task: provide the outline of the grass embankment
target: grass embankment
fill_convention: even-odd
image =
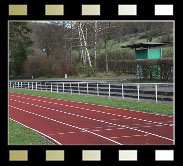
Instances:
[[[97,79],[103,80],[101,79],[108,80],[122,80],[115,77],[134,77],[137,75],[133,74],[128,74],[124,73],[120,74],[113,72],[107,72],[109,73],[103,72],[96,72],[95,75],[91,76],[93,77],[86,75],[88,74],[81,74],[80,72],[80,74],[76,76],[70,76],[69,74],[67,79],[72,79],[89,80],[87,79],[92,80],[99,80]],[[49,78],[47,77],[38,77],[33,80],[67,80],[63,77],[58,77],[60,78],[54,77]],[[108,78],[110,79],[107,79]]]
[[[54,145],[54,143],[41,136],[35,132],[23,126],[22,126],[11,120],[9,120],[9,145]]]
[[[130,109],[148,112],[155,113],[163,114],[168,115],[173,115],[173,105],[171,104],[166,104],[142,102],[133,101],[121,100],[113,99],[98,97],[89,96],[79,95],[74,95],[57,93],[49,92],[33,91],[29,90],[13,89],[9,89],[9,92],[19,93],[32,95],[43,96],[52,98],[68,100],[77,101],[93,104],[97,104],[106,106],[110,106],[114,107]]]
[[[133,83],[173,83],[173,80],[167,80],[153,79],[128,79],[129,84],[130,82]]]

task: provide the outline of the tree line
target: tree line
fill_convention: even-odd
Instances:
[[[65,73],[72,75],[76,75],[82,73],[87,73],[90,75],[95,74],[96,71],[102,71],[109,72],[111,67],[109,67],[111,61],[125,59],[134,59],[133,52],[125,51],[111,54],[110,50],[112,46],[112,43],[117,43],[122,44],[127,41],[130,35],[142,33],[139,37],[139,39],[144,39],[150,43],[155,38],[161,35],[165,34],[165,36],[161,38],[161,41],[172,41],[172,34],[173,24],[170,22],[106,22],[98,21],[82,22],[74,21],[34,22],[27,22],[13,21],[9,23],[9,75],[15,77],[23,77],[27,76],[29,77],[33,75],[36,77],[63,77]],[[136,43],[135,39],[131,41],[131,43]]]

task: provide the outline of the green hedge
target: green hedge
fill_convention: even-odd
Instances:
[[[155,59],[151,60],[147,59],[139,60],[128,60],[114,61],[110,61],[109,64],[109,70],[115,72],[119,73],[123,73],[136,74],[137,65],[139,65],[141,67],[142,73],[144,79],[153,79],[157,78],[163,80],[173,80],[173,59],[171,58],[163,58],[161,59]]]

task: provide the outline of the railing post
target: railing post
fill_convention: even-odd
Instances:
[[[78,82],[78,92],[80,96],[80,87]]]
[[[37,90],[37,81],[36,83],[36,92]]]
[[[70,91],[72,95],[72,91],[71,82],[70,84]]]
[[[19,87],[19,81],[18,83],[18,89]]]
[[[57,84],[57,94],[58,92],[58,82]]]
[[[88,82],[87,84],[87,96],[88,94]]]
[[[64,92],[64,82],[63,84],[63,94]]]
[[[139,84],[137,85],[138,93],[138,102],[139,100]]]
[[[51,93],[52,91],[52,82],[51,84]]]
[[[10,83],[10,89],[11,87],[11,81]]]
[[[32,83],[32,91],[33,89],[33,81]]]
[[[28,83],[28,91],[29,89],[29,81]]]
[[[99,96],[99,87],[97,82],[97,96]]]
[[[21,90],[23,88],[22,85],[22,81],[21,84]]]
[[[111,92],[110,87],[110,83],[109,86],[109,99],[110,97],[110,90]]]
[[[156,100],[156,104],[158,100],[157,99],[158,99],[157,96],[157,83],[155,86],[156,99]]]
[[[48,91],[47,87],[47,83],[45,81],[45,87],[46,91]]]
[[[122,83],[122,99],[124,99],[124,88]]]

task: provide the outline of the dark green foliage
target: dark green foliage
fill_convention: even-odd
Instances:
[[[120,60],[116,61],[111,61],[109,64],[109,68],[110,66],[111,71],[116,72],[120,74],[120,73],[135,74],[136,72],[136,68],[137,64],[135,60]]]
[[[142,71],[144,79],[153,79],[157,78],[163,80],[173,80],[173,59],[171,58],[165,58],[167,59],[163,58],[165,59],[148,60],[138,60],[138,64],[142,67]]]
[[[26,22],[10,22],[9,25],[9,58],[10,64],[10,74],[14,75],[12,76],[17,76],[21,74],[22,67],[27,58],[27,55],[31,53],[32,49],[31,51],[29,48],[33,43],[34,42],[30,39],[29,35],[32,31],[32,30],[28,25]]]
[[[173,80],[173,59],[171,58],[164,58],[160,59],[155,59],[151,60],[147,59],[139,60],[132,60],[110,61],[109,63],[109,67],[110,71],[116,72],[120,74],[121,73],[135,74],[137,65],[141,66],[142,71],[144,80],[145,79],[150,79],[150,80],[154,79],[169,80]]]

